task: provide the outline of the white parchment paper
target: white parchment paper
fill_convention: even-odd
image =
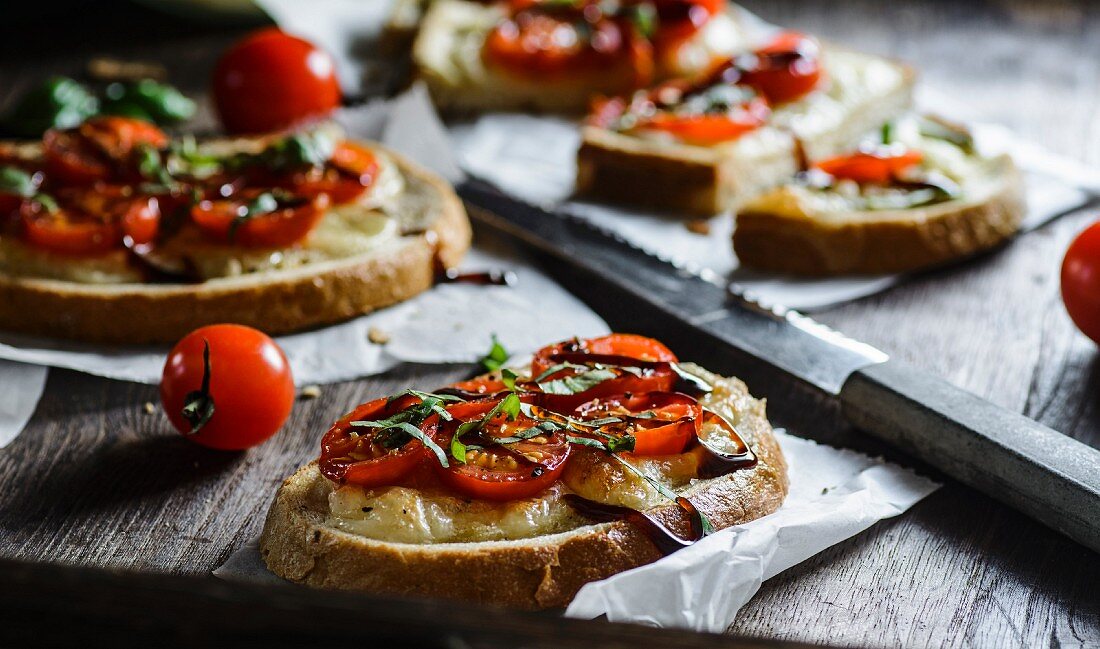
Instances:
[[[756,593],[763,581],[882,520],[900,514],[936,489],[939,485],[899,466],[778,432],[777,436],[790,468],[790,494],[778,512],[746,524],[723,530],[659,561],[585,586],[564,613],[572,617],[606,616],[611,620],[719,632],[729,627],[741,607]],[[264,565],[254,540],[230,556],[213,574],[223,578],[268,583],[281,582]]]
[[[5,447],[18,436],[32,415],[42,394],[47,376],[47,367],[0,360],[0,448]]]

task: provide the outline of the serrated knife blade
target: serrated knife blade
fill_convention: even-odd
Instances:
[[[762,303],[750,294],[729,288],[712,272],[648,253],[614,233],[553,206],[535,206],[510,196],[481,179],[468,178],[456,187],[475,219],[581,271],[604,279],[624,294],[742,352],[756,362],[836,398],[852,424],[1063,533],[1100,553],[1100,452],[1025,417],[996,406],[923,371],[889,359],[883,352],[847,337],[795,311]]]

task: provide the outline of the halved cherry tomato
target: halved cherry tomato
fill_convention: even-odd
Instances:
[[[558,15],[536,8],[519,11],[496,26],[486,39],[483,52],[486,60],[517,74],[528,76],[534,73],[542,78],[604,69],[617,64],[628,63],[633,71],[635,86],[646,85],[652,76],[654,65],[652,47],[627,21],[605,18],[596,4],[586,3],[567,15]]]
[[[154,125],[142,120],[113,116],[91,118],[73,129],[60,130],[52,129],[43,134],[43,144],[47,175],[70,184],[88,184],[104,180],[132,180],[139,179],[133,155],[136,148],[141,145],[147,145],[158,149],[167,145],[169,140],[166,134]]]
[[[297,204],[289,205],[283,204],[273,212],[253,216],[243,221],[233,232],[233,222],[247,214],[249,202],[263,192],[259,190],[251,190],[236,198],[201,201],[192,208],[191,215],[194,222],[209,238],[222,242],[227,242],[246,247],[286,247],[300,241],[314,228],[324,215],[330,203],[329,195],[320,193]]]
[[[923,156],[920,151],[908,150],[897,152],[885,150],[872,152],[863,152],[826,159],[815,164],[817,168],[836,178],[851,180],[859,183],[876,184],[889,184],[909,169],[921,163]]]
[[[757,89],[771,102],[776,104],[792,101],[806,95],[817,87],[821,80],[823,73],[818,44],[814,39],[797,32],[780,33],[771,43],[755,51],[755,65],[743,71],[742,82]]]
[[[323,193],[329,196],[333,204],[343,204],[355,200],[374,184],[380,168],[377,158],[371,149],[352,142],[344,141],[337,146],[326,168],[313,170],[296,176],[291,181],[288,188],[298,195],[311,197]]]
[[[471,395],[481,395],[488,396],[496,394],[507,389],[503,381],[482,376],[470,380],[454,383],[451,387]]]
[[[680,453],[699,432],[702,418],[702,408],[696,399],[686,395],[672,392],[647,392],[649,393],[622,394],[597,398],[581,405],[574,412],[576,417],[583,420],[592,420],[615,416],[622,420],[622,424],[611,424],[610,428],[621,434],[629,434],[635,437],[634,453],[638,455],[668,455]]]
[[[366,487],[392,485],[431,455],[428,449],[420,440],[410,439],[398,448],[387,448],[379,442],[379,429],[352,425],[356,421],[375,421],[388,418],[420,402],[419,398],[406,396],[395,400],[381,398],[359,406],[336,422],[322,438],[319,466],[321,473],[331,480],[341,484],[354,484]],[[418,426],[429,438],[437,439],[439,432],[439,416],[431,415]]]
[[[189,439],[204,446],[225,450],[243,450],[265,441],[279,430],[290,414],[295,398],[294,382],[288,362],[283,352],[271,338],[256,329],[239,325],[221,324],[196,329],[178,342],[169,354],[164,367],[160,387],[161,399],[167,415],[174,426]],[[203,386],[205,372],[204,347],[209,344],[208,394],[213,410],[208,420],[197,430],[183,408]]]
[[[509,437],[518,432],[536,426],[537,421],[520,413],[513,421],[501,413],[485,424],[477,434],[469,433],[461,439],[465,444],[483,447],[467,451],[464,463],[452,459],[449,469],[433,463],[441,480],[453,488],[471,497],[492,500],[512,500],[530,497],[544,490],[558,479],[570,454],[570,446],[562,431],[544,433],[530,439],[502,445],[493,443],[494,439]],[[483,418],[500,400],[491,400],[455,404],[447,409],[453,418],[452,422],[443,422],[443,438],[449,440],[461,423]]]
[[[65,206],[120,227],[121,235],[129,238],[131,244],[138,245],[150,243],[155,239],[158,232],[161,213],[158,197],[137,194],[128,186],[97,183],[89,188],[67,188],[60,191],[59,196]]]
[[[573,339],[544,347],[536,353],[532,362],[532,377],[537,377],[547,369],[560,362],[551,359],[556,355],[566,353],[595,354],[621,356],[644,361],[657,362],[677,362],[677,357],[664,344],[654,339],[634,334],[614,333],[605,336],[583,340]]]
[[[657,16],[657,29],[654,40],[658,48],[665,49],[674,47],[692,36],[715,16],[723,11],[724,0],[655,0]]]
[[[340,105],[341,93],[332,56],[305,40],[291,35],[273,27],[263,29],[247,36],[230,48],[219,61],[213,74],[213,94],[218,113],[226,130],[232,133],[255,133],[281,130],[309,119],[324,116]]]
[[[678,140],[689,144],[710,145],[734,140],[762,126],[770,114],[770,109],[763,99],[757,98],[736,110],[726,114],[679,115],[674,113],[659,113],[641,122],[636,128],[644,130],[655,130],[669,133]]]
[[[73,255],[86,255],[99,254],[110,250],[116,246],[120,240],[121,236],[117,223],[111,220],[64,208],[51,212],[36,201],[26,201],[20,210],[26,239],[31,244],[57,253]]]

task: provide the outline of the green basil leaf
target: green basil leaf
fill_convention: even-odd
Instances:
[[[515,383],[518,376],[515,372],[507,368],[501,369],[501,379],[506,388],[512,391],[516,391]]]
[[[559,395],[568,395],[577,394],[588,390],[606,381],[618,377],[614,371],[607,369],[594,369],[577,375],[540,383],[537,384],[545,393]]]
[[[37,191],[38,187],[34,180],[33,176],[16,167],[4,166],[0,168],[0,192],[11,194],[25,198],[31,198]]]
[[[495,334],[492,337],[492,344],[489,351],[479,362],[489,371],[494,371],[498,370],[508,361],[511,356],[507,350],[502,346]]]
[[[108,85],[105,91],[105,98],[103,112],[110,114],[133,114],[125,111],[138,111],[151,121],[161,125],[172,125],[193,117],[197,104],[171,85],[160,83],[149,78],[135,82],[126,83],[116,82]]]
[[[99,108],[97,99],[82,85],[71,78],[63,77],[52,77],[25,93],[4,120],[4,129],[19,137],[38,138],[47,130],[53,128],[63,129],[77,126],[90,117],[96,114]]]

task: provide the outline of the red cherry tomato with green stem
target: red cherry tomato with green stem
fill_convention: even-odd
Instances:
[[[1068,248],[1061,269],[1061,287],[1063,302],[1072,320],[1082,332],[1100,345],[1100,221],[1081,232]]]
[[[259,444],[274,435],[288,418],[294,401],[295,391],[291,371],[284,353],[272,339],[258,330],[239,325],[219,324],[200,328],[185,336],[171,351],[165,364],[160,387],[162,403],[172,424],[190,440],[208,447],[223,450],[242,450]]]
[[[217,63],[213,78],[213,93],[216,107],[226,130],[232,133],[257,133],[285,129],[312,118],[323,117],[341,104],[341,93],[332,56],[305,40],[288,34],[276,28],[266,28],[249,35],[230,48]]]

